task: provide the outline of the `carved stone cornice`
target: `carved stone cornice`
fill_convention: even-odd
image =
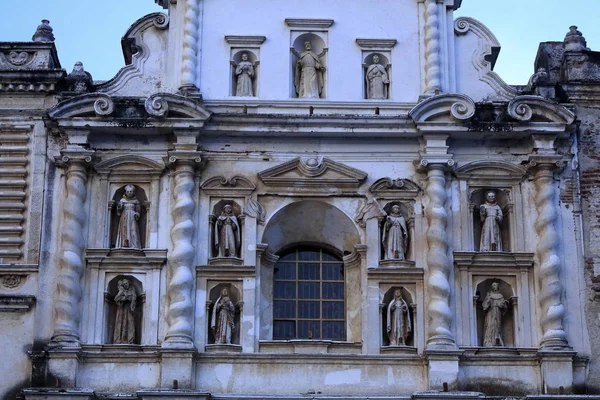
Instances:
[[[515,120],[522,122],[547,122],[568,125],[572,123],[575,119],[575,115],[565,107],[539,96],[526,95],[517,97],[510,101],[507,108],[508,115]]]
[[[239,46],[255,47],[261,45],[266,40],[265,36],[238,35],[226,35],[224,38],[227,43],[232,45]]]
[[[256,188],[255,184],[245,177],[239,176],[235,176],[229,179],[221,176],[218,176],[207,179],[201,186],[202,191],[209,195],[214,195],[231,196],[237,194],[245,196],[249,196]]]
[[[35,296],[6,295],[0,295],[0,312],[27,312],[32,308],[36,301]]]
[[[333,19],[322,19],[300,18],[286,18],[285,21],[286,25],[292,28],[295,28],[309,30],[318,30],[327,29],[333,25],[334,21]]]
[[[475,113],[475,103],[470,97],[460,94],[443,94],[428,98],[415,106],[408,114],[418,126],[423,123],[438,122],[462,122],[471,118]]]
[[[367,50],[391,50],[397,43],[397,39],[376,39],[356,38],[356,42],[362,49]]]
[[[454,264],[460,268],[475,268],[480,267],[484,268],[493,267],[501,269],[506,268],[529,269],[533,268],[533,253],[519,253],[497,252],[454,252]]]
[[[410,199],[414,199],[422,190],[417,184],[407,179],[394,179],[388,177],[377,180],[368,190],[376,197],[387,198]]]
[[[60,70],[61,67],[54,42],[0,42],[0,76],[6,71],[16,71],[20,70],[26,72],[31,80],[30,74],[43,71]]]

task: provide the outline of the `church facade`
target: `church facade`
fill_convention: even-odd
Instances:
[[[540,44],[534,74],[526,87],[509,86],[492,70],[501,46],[486,26],[471,18],[454,18],[461,0],[382,1],[377,7],[361,0],[279,0],[276,5],[234,1],[155,0],[165,10],[138,19],[122,38],[125,66],[109,81],[97,83],[79,62],[69,74],[60,65],[49,21],[43,21],[30,42],[0,43],[0,344],[6,361],[0,367],[1,395],[8,399],[181,398],[437,398],[532,397],[600,393],[600,290],[598,130],[600,122],[600,55],[588,49],[583,35],[573,26],[563,41]]]

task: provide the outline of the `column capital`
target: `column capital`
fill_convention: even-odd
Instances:
[[[541,170],[551,171],[553,172],[562,170],[566,166],[566,162],[561,155],[539,155],[530,155],[527,161],[526,167],[529,172],[535,173]]]
[[[95,152],[94,150],[79,149],[75,150],[71,149],[69,150],[63,150],[60,152],[60,156],[56,156],[55,159],[57,166],[65,168],[70,168],[74,164],[82,164],[89,167],[93,165]]]
[[[178,165],[185,164],[191,165],[194,169],[200,167],[202,161],[201,152],[199,151],[194,151],[176,150],[174,151],[168,151],[168,157],[164,158],[165,163],[169,168],[173,168]]]
[[[449,170],[455,165],[455,161],[448,155],[444,157],[440,156],[434,157],[425,157],[412,161],[415,167],[418,172],[426,172],[433,169],[443,170],[444,171]]]

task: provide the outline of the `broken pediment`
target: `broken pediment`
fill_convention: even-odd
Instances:
[[[407,198],[415,198],[422,189],[415,183],[407,179],[394,179],[387,177],[378,180],[368,189],[376,198],[396,198],[400,199]]]
[[[207,194],[216,196],[220,195],[225,196],[229,196],[237,194],[248,196],[254,191],[256,187],[253,182],[242,176],[235,176],[229,179],[222,176],[217,176],[207,179],[201,186],[202,191]]]
[[[315,188],[328,190],[333,189],[338,189],[357,188],[363,183],[367,176],[367,173],[337,162],[327,158],[309,158],[305,160],[297,158],[272,168],[263,171],[258,174],[261,180],[268,186],[296,188],[303,187],[315,189]]]

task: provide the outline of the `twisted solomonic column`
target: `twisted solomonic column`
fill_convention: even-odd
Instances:
[[[75,157],[64,155],[58,162],[66,167],[66,198],[63,204],[63,216],[59,265],[59,269],[55,307],[55,324],[52,339],[53,344],[60,347],[79,347],[79,326],[81,318],[80,304],[82,297],[82,280],[85,264],[83,257],[85,245],[85,229],[87,217],[85,210],[85,203],[87,195],[87,168],[92,160],[93,151],[89,151]]]
[[[192,196],[195,186],[195,168],[201,158],[189,159],[182,159],[172,156],[168,159],[171,164],[174,181],[174,197],[175,203],[172,209],[173,226],[171,230],[172,251],[169,259],[168,282],[167,291],[168,305],[166,318],[168,326],[164,345],[175,347],[193,347],[193,305],[192,298],[194,286],[194,265],[195,249],[192,241],[195,230],[194,220],[195,204]]]
[[[425,0],[425,22],[424,26],[425,60],[425,93],[431,95],[442,93],[441,53],[440,34],[439,8],[437,4],[437,0]]]
[[[185,0],[184,29],[183,46],[182,57],[181,86],[184,88],[196,87],[197,69],[198,46],[199,34],[198,35],[200,21],[199,20],[199,0]]]
[[[543,335],[541,341],[541,348],[564,348],[568,347],[567,335],[563,327],[563,320],[565,313],[565,309],[561,299],[563,288],[560,278],[561,268],[561,261],[559,254],[560,237],[556,227],[559,215],[556,205],[556,190],[554,182],[554,173],[560,165],[560,156],[550,156],[540,160],[533,160],[528,164],[533,175],[533,181],[536,189],[534,199],[538,214],[535,224],[538,240],[536,251],[536,255],[539,265],[539,282],[540,286],[539,299],[542,312],[541,321]]]
[[[452,320],[452,313],[449,305],[451,292],[450,280],[451,264],[448,254],[449,242],[446,229],[448,221],[448,214],[445,207],[447,196],[445,187],[446,183],[445,172],[447,167],[452,165],[454,161],[450,160],[445,164],[439,163],[428,165],[427,160],[421,160],[421,168],[427,169],[427,184],[425,192],[429,202],[425,210],[425,214],[428,224],[426,235],[428,248],[427,257],[428,273],[427,284],[429,299],[427,310],[429,333],[427,344],[428,348],[456,348],[455,341],[451,332]]]

